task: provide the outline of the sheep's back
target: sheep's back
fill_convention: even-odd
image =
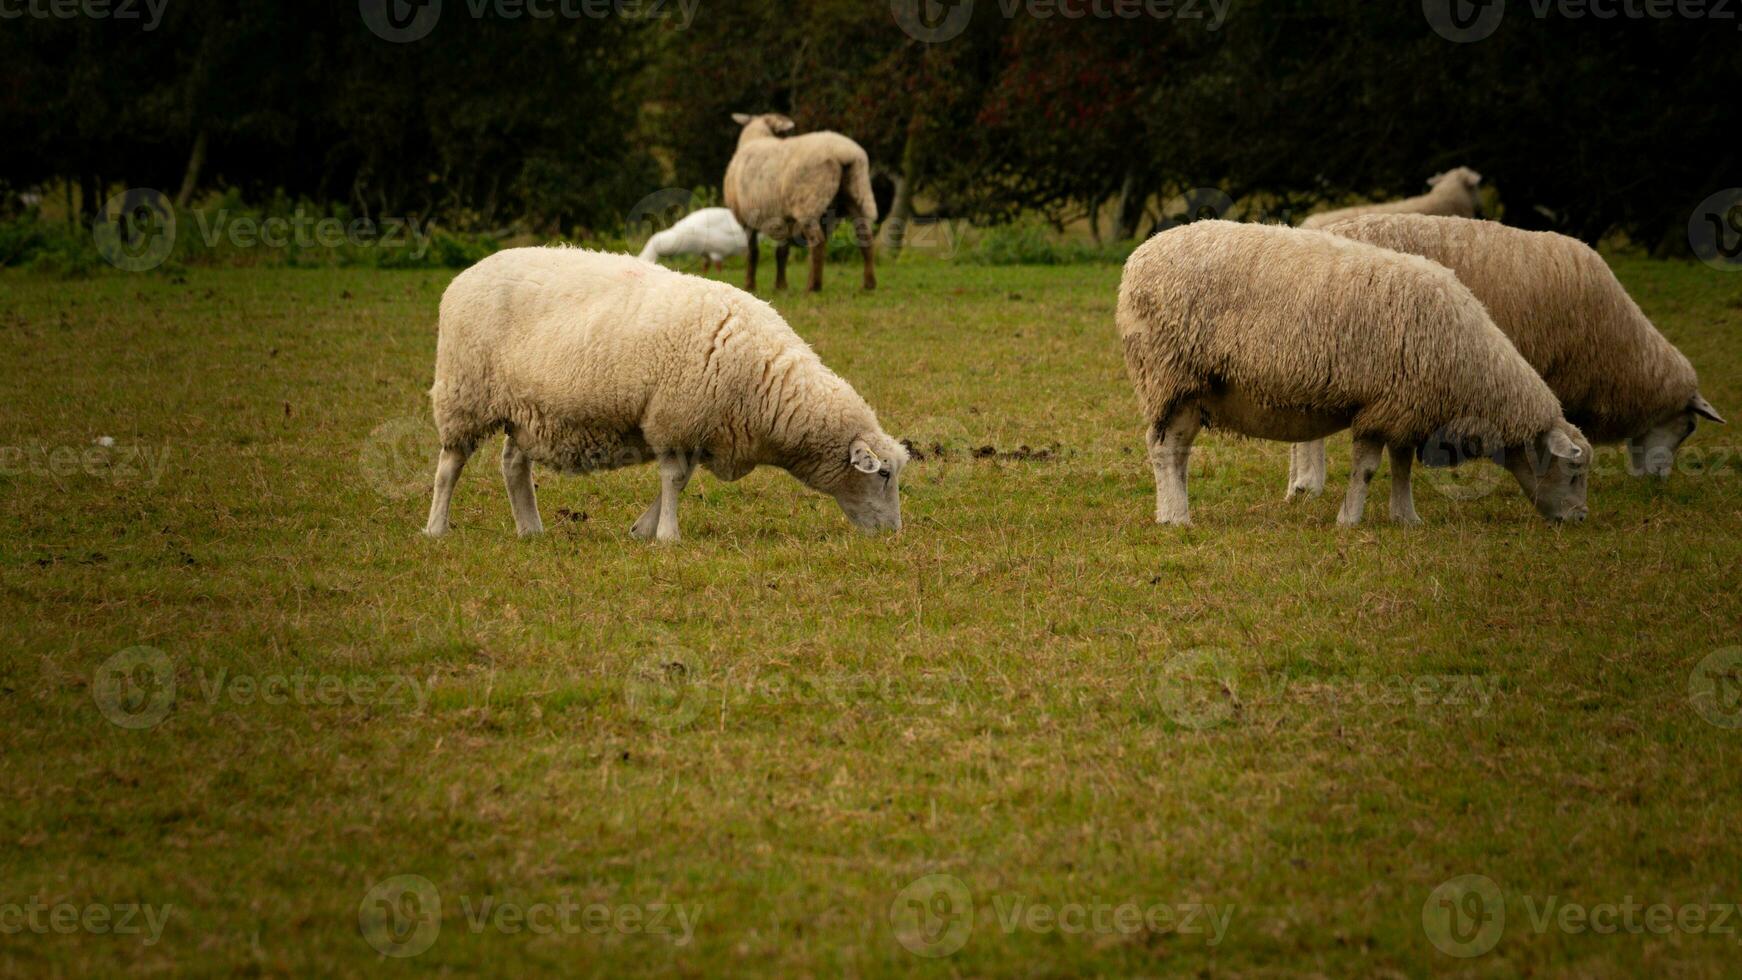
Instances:
[[[1486,308],[1492,319],[1555,393],[1568,416],[1595,441],[1612,441],[1634,434],[1642,427],[1685,404],[1698,385],[1692,367],[1648,319],[1597,252],[1576,239],[1550,232],[1532,232],[1474,219],[1412,215],[1378,215],[1335,223],[1327,231],[1389,249],[1421,256],[1450,268]]]
[[[1427,261],[1319,232],[1230,222],[1199,222],[1157,235],[1135,252],[1126,267],[1118,314],[1129,366],[1140,388],[1155,384],[1178,391],[1149,394],[1146,408],[1225,384],[1256,394],[1275,408],[1358,415],[1360,423],[1400,442],[1418,440],[1456,419],[1481,419],[1517,442],[1547,427],[1560,413],[1552,395],[1448,270]]]

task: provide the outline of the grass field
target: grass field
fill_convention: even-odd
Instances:
[[[1333,440],[1330,492],[1318,500],[1284,504],[1285,446],[1206,435],[1193,462],[1194,529],[1161,529],[1112,322],[1118,267],[970,267],[922,258],[887,266],[874,296],[851,290],[851,267],[831,265],[829,292],[775,299],[794,327],[925,455],[907,470],[904,532],[875,540],[852,531],[834,503],[773,470],[727,486],[702,472],[685,497],[682,545],[649,548],[625,533],[657,488],[651,467],[586,478],[539,475],[546,536],[518,541],[490,444],[467,467],[447,539],[420,537],[434,443],[426,412],[436,305],[450,272],[203,270],[73,281],[0,275],[0,665],[0,969],[9,974],[472,972],[833,975],[1735,975],[1740,949],[1742,765],[1742,436],[1702,426],[1666,486],[1629,479],[1612,449],[1599,457],[1586,525],[1551,528],[1494,466],[1418,478],[1419,529],[1385,525],[1382,484],[1360,530],[1334,527],[1348,442]],[[1616,257],[1620,278],[1701,370],[1705,395],[1733,418],[1742,414],[1742,274]]]

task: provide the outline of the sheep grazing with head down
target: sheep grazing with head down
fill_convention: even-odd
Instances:
[[[1667,478],[1678,446],[1694,431],[1697,418],[1723,423],[1723,417],[1699,394],[1697,374],[1687,358],[1655,328],[1595,250],[1573,238],[1549,232],[1530,232],[1487,221],[1402,214],[1362,216],[1337,222],[1322,230],[1394,251],[1421,256],[1449,268],[1486,308],[1493,320],[1558,398],[1566,415],[1596,444],[1626,442],[1630,470],[1636,474]],[[1320,492],[1326,479],[1323,441],[1293,447],[1288,497]]]
[[[724,178],[724,201],[748,233],[746,289],[755,291],[759,234],[776,241],[776,289],[786,289],[786,268],[791,242],[797,239],[810,251],[809,291],[820,291],[828,235],[841,215],[851,219],[864,264],[863,285],[867,291],[876,288],[872,230],[879,211],[872,193],[868,156],[861,146],[842,134],[824,131],[782,138],[796,126],[791,119],[777,113],[752,116],[740,113],[732,117],[744,128]]]
[[[465,461],[481,441],[498,430],[507,432],[501,464],[517,529],[524,536],[542,531],[530,470],[533,461],[572,473],[657,461],[661,490],[631,530],[638,537],[676,542],[678,499],[698,463],[729,482],[764,464],[785,468],[803,483],[836,499],[852,523],[867,531],[900,529],[899,479],[908,453],[879,427],[875,414],[848,383],[830,371],[769,305],[728,285],[678,273],[628,256],[567,248],[518,248],[497,253],[457,276],[442,297],[432,404],[441,447],[426,533],[436,537],[448,530],[451,495]]]
[[[1482,176],[1468,167],[1459,167],[1428,179],[1430,190],[1425,194],[1394,201],[1349,207],[1311,215],[1303,221],[1301,227],[1310,229],[1321,228],[1333,222],[1367,214],[1408,213],[1465,217],[1481,217],[1482,211],[1478,190]]]
[[[747,249],[747,234],[727,208],[702,208],[688,215],[665,230],[651,235],[638,257],[644,261],[657,263],[661,258],[680,255],[702,255],[704,271],[708,271],[710,261],[723,270],[723,258],[743,254]]]
[[[1558,521],[1584,519],[1589,444],[1562,414],[1554,395],[1489,319],[1480,302],[1447,270],[1426,260],[1311,230],[1203,220],[1157,234],[1133,253],[1124,270],[1116,313],[1125,359],[1141,405],[1157,488],[1157,522],[1189,524],[1185,473],[1192,443],[1202,424],[1268,440],[1301,441],[1351,427],[1355,436],[1355,464],[1339,523],[1358,524],[1382,453],[1389,448],[1393,468],[1391,515],[1398,522],[1417,523],[1409,482],[1412,455],[1432,439],[1446,438],[1484,455],[1503,450],[1505,464],[1544,517]]]

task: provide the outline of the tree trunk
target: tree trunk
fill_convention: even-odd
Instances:
[[[1140,175],[1133,169],[1127,172],[1123,180],[1115,214],[1115,237],[1119,240],[1130,240],[1136,238],[1139,225],[1145,212],[1148,195],[1147,189],[1142,186]]]
[[[181,186],[175,199],[175,205],[179,210],[187,207],[196,188],[207,154],[208,140],[208,130],[202,126],[196,135],[189,157]]]
[[[920,141],[919,134],[921,118],[917,109],[910,119],[903,151],[900,173],[894,177],[895,193],[887,219],[883,223],[884,246],[890,258],[899,257],[904,244],[906,230],[913,217],[913,197],[916,186],[922,178]]]

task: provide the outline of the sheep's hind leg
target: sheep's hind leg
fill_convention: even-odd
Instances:
[[[680,539],[677,517],[679,499],[694,471],[694,462],[690,454],[674,451],[667,451],[660,454],[658,465],[661,481],[658,520],[655,537],[658,542],[673,543]]]
[[[864,217],[854,217],[853,221],[858,244],[863,257],[863,290],[870,291],[876,289],[876,279],[874,263],[874,244],[870,220]]]
[[[1338,517],[1338,524],[1345,526],[1353,526],[1359,524],[1363,516],[1367,494],[1371,480],[1378,470],[1385,448],[1383,440],[1357,436],[1353,442],[1352,464],[1348,491]]]
[[[1413,461],[1413,449],[1407,446],[1391,446],[1389,452],[1391,463],[1391,478],[1390,513],[1393,522],[1406,525],[1419,525],[1421,521],[1414,508],[1411,479],[1411,469]]]
[[[438,537],[446,533],[449,527],[449,513],[452,494],[463,467],[472,451],[471,445],[443,446],[435,474],[431,508],[424,532],[429,537]]]
[[[1149,456],[1156,484],[1156,523],[1189,527],[1191,522],[1187,492],[1187,472],[1191,447],[1201,425],[1201,417],[1198,407],[1194,404],[1179,408],[1169,420],[1152,425],[1146,434]]]
[[[518,534],[524,537],[539,534],[544,530],[537,506],[536,495],[531,472],[531,460],[516,444],[511,431],[504,442],[501,464],[505,483]]]
[[[826,260],[828,235],[819,223],[813,222],[803,230],[803,239],[808,250],[809,266],[809,277],[806,289],[811,292],[821,292],[823,285],[823,273]]]
[[[1288,487],[1285,499],[1292,500],[1298,497],[1318,496],[1323,491],[1326,479],[1327,456],[1325,440],[1321,439],[1312,442],[1292,444],[1290,448],[1290,467]]]
[[[786,271],[791,248],[790,240],[779,242],[776,248],[776,268],[777,272],[774,288],[781,291],[788,289]]]

